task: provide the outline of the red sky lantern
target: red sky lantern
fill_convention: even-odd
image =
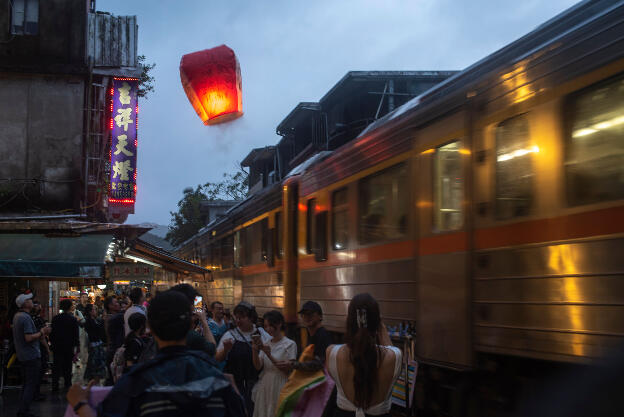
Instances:
[[[206,126],[230,121],[243,115],[242,106],[242,83],[239,63],[232,49],[224,45],[184,55],[180,63],[180,70],[181,82],[189,100],[198,115]]]

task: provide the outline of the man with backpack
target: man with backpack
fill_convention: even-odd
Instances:
[[[148,343],[152,341],[152,337],[145,335],[146,325],[146,317],[140,313],[133,313],[128,320],[131,331],[126,338],[123,346],[119,347],[114,354],[110,370],[114,382],[116,382],[121,378],[122,374],[128,371],[130,367],[138,363],[141,356]]]
[[[97,415],[106,417],[140,415],[150,414],[150,417],[181,416],[234,417],[245,416],[244,403],[228,380],[214,365],[214,360],[204,353],[186,349],[186,337],[191,325],[192,305],[185,296],[175,291],[166,291],[153,298],[148,309],[148,325],[159,347],[158,353],[154,359],[135,366],[122,376],[98,408]],[[96,411],[87,403],[91,382],[88,387],[84,388],[77,384],[73,385],[67,395],[68,402],[81,417],[96,416]]]

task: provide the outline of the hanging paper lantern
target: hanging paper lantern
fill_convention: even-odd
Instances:
[[[180,74],[183,87],[191,104],[206,126],[229,121],[242,116],[242,83],[239,63],[232,49],[224,45],[184,55],[180,63]]]

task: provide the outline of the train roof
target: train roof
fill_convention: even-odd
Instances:
[[[510,107],[529,98],[545,92],[624,57],[624,1],[593,0],[581,2],[556,16],[526,35],[493,53],[457,74],[438,84],[372,124],[354,140],[343,145],[322,161],[308,168],[307,173],[301,177],[300,194],[306,195],[392,157],[413,149],[413,131],[451,114],[456,113],[468,105],[486,111]]]
[[[397,123],[420,108],[440,103],[461,102],[466,97],[466,93],[477,87],[477,83],[485,78],[490,74],[523,60],[547,48],[583,26],[623,6],[624,1],[602,0],[585,0],[569,8],[540,25],[534,30],[445,80],[369,125],[357,138],[366,136],[377,130]]]

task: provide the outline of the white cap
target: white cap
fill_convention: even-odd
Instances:
[[[33,296],[33,294],[31,293],[29,294],[20,294],[16,299],[16,303],[19,308],[21,308],[25,301],[32,298]]]

